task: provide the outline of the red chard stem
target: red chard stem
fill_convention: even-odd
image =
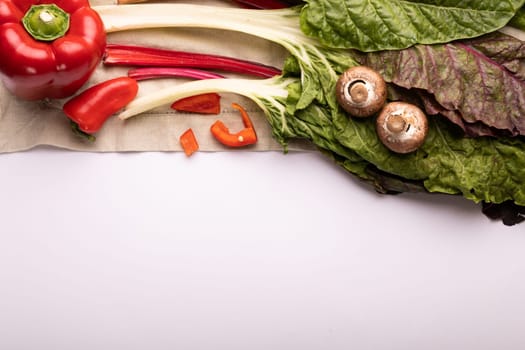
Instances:
[[[194,53],[140,46],[113,44],[107,44],[103,61],[105,65],[120,65],[154,67],[181,67],[203,69],[212,69],[255,76],[265,78],[269,78],[281,74],[280,70],[274,67],[255,62],[230,57],[208,54]]]
[[[172,77],[198,79],[207,79],[224,78],[224,76],[219,74],[203,70],[190,68],[166,67],[142,67],[128,70],[128,77],[132,78],[138,81],[142,80],[160,78],[167,78]]]
[[[290,5],[282,1],[274,0],[234,0],[234,2],[241,6],[246,8],[259,9],[279,9],[283,8],[290,7]]]

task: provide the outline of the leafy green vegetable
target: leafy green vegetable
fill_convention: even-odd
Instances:
[[[493,138],[489,137],[465,138],[440,117],[431,118],[429,134],[423,146],[414,153],[404,155],[392,153],[380,142],[375,131],[375,123],[373,118],[365,120],[350,118],[340,110],[332,110],[314,103],[304,109],[287,118],[287,130],[293,130],[294,134],[287,137],[306,137],[322,148],[344,159],[343,166],[359,177],[369,181],[374,180],[367,171],[368,162],[383,172],[409,180],[422,182],[427,191],[461,195],[476,202],[484,201],[498,203],[512,199],[516,204],[525,205],[525,186],[522,179],[525,178],[525,142],[517,138]],[[297,94],[299,91],[291,90],[289,94]]]
[[[525,178],[525,143],[522,139],[506,137],[494,138],[490,137],[466,138],[449,123],[439,116],[431,118],[429,134],[423,146],[414,153],[403,155],[392,153],[380,142],[375,131],[375,123],[373,118],[363,120],[350,118],[339,108],[331,108],[329,100],[333,100],[335,85],[331,85],[332,93],[314,101],[306,107],[293,113],[277,114],[273,113],[267,114],[277,139],[285,143],[290,138],[306,138],[331,155],[346,169],[364,180],[377,184],[383,180],[379,175],[370,173],[370,169],[378,169],[383,174],[389,174],[389,179],[402,178],[404,185],[421,183],[427,191],[451,194],[459,194],[476,202],[483,202],[499,203],[510,200],[519,205],[525,205],[525,186],[522,179]],[[277,102],[282,105],[281,110],[290,110],[304,92],[301,83],[297,80],[288,82],[288,96],[287,100],[271,101],[267,97],[251,90],[263,104],[273,105]],[[382,188],[387,191],[393,188]],[[287,67],[295,67],[292,63]]]
[[[510,25],[518,29],[525,30],[525,7],[521,7],[523,8],[520,8],[514,17],[510,20],[509,25]]]
[[[525,2],[524,0],[469,0],[465,1],[449,0],[412,0],[408,1],[392,0],[307,0],[301,14],[301,28],[307,35],[318,38],[324,45],[341,48],[353,48],[366,52],[391,49],[401,49],[416,44],[429,44],[449,42],[455,40],[475,37],[501,28],[507,24]]]

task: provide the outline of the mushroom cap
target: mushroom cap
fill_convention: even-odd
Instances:
[[[336,97],[338,102],[343,109],[352,116],[359,117],[368,117],[381,110],[386,101],[387,95],[387,88],[386,83],[382,76],[377,72],[370,68],[365,66],[357,66],[348,69],[340,76],[336,84]]]
[[[412,104],[404,102],[391,102],[384,107],[377,118],[376,123],[376,130],[380,139],[385,146],[396,153],[409,153],[414,151],[422,145],[428,132],[428,121],[424,112],[419,108]]]

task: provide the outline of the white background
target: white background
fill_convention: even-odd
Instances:
[[[187,159],[182,153],[91,154],[41,148],[32,151],[0,155],[0,349],[10,350],[229,349],[301,350],[488,349],[525,349],[525,226],[506,227],[485,218],[477,205],[456,197],[425,195],[381,196],[316,153],[244,152],[198,153]]]

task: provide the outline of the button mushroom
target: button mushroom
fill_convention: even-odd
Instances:
[[[392,151],[399,153],[409,153],[414,151],[421,146],[425,139],[428,132],[428,121],[426,116],[422,110],[415,105],[404,102],[391,102],[386,105],[380,113],[376,121],[376,130],[379,137],[383,144]]]
[[[352,116],[359,117],[367,117],[372,115],[380,110],[386,102],[387,92],[386,82],[380,74],[369,67],[363,66],[357,66],[349,69],[342,74],[338,80],[336,86],[336,98],[341,107]]]

